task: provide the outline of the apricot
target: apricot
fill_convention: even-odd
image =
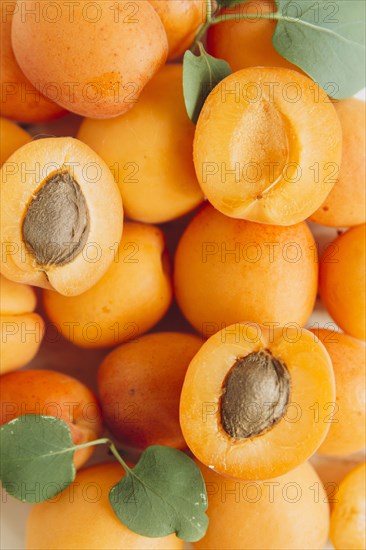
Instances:
[[[0,173],[2,201],[1,208],[1,244],[2,248],[1,271],[8,279],[55,290],[66,295],[76,295],[93,286],[107,270],[114,258],[114,250],[121,237],[123,217],[121,198],[111,172],[99,156],[86,145],[74,138],[46,138],[33,141],[18,149],[3,165]]]
[[[20,0],[16,5],[20,8],[14,12],[12,30],[12,45],[17,60],[26,77],[45,95],[63,107],[79,115],[97,118],[110,118],[128,111],[136,102],[144,86],[164,63],[168,52],[167,36],[160,18],[149,2],[145,0],[117,0],[98,0],[90,4],[76,3],[71,6],[57,2],[50,7],[34,0]],[[29,12],[36,12],[37,16],[32,16]]]
[[[280,67],[299,70],[297,67],[281,56],[273,46],[272,39],[277,24],[275,20],[256,17],[250,19],[227,19],[210,27],[207,36],[207,44],[208,52],[215,57],[226,60],[234,72],[245,68],[258,66],[265,67]],[[220,10],[220,16],[245,15],[258,16],[276,12],[276,6],[274,0],[257,0]]]
[[[326,438],[317,452],[325,454],[339,455],[353,453],[362,450],[366,444],[366,358],[365,354],[366,350],[364,343],[359,341],[344,334],[324,329],[313,329],[312,331],[315,335],[325,346],[331,358],[335,374],[336,392],[336,400],[333,420]]]
[[[337,237],[325,250],[320,261],[320,275],[319,288],[322,301],[330,314],[343,331],[356,338],[366,340],[365,318],[366,312],[366,279],[365,274],[366,252],[365,225],[360,225],[349,230]]]
[[[192,545],[196,550],[320,550],[324,548],[327,539],[329,522],[329,508],[324,490],[315,471],[309,463],[305,463],[285,475],[263,482],[234,481],[224,478],[205,466],[200,465],[207,486],[209,526],[204,538]]]
[[[76,379],[56,371],[46,370],[24,370],[6,374],[1,377],[1,408],[0,425],[4,424],[17,417],[27,414],[38,414],[56,417],[66,422],[70,428],[74,444],[82,444],[97,439],[101,432],[101,414],[99,405],[96,398],[89,388]],[[74,457],[75,466],[79,467],[85,463],[92,454],[94,446],[76,451]]]
[[[169,50],[168,59],[174,59],[180,56],[190,47],[194,40],[195,35],[198,29],[206,20],[206,0],[149,0],[152,5],[162,20],[168,38]]]
[[[105,421],[112,433],[123,442],[135,447],[144,448],[150,445],[163,445],[184,449],[186,445],[179,425],[179,399],[186,371],[190,362],[202,344],[202,340],[195,335],[171,332],[164,332],[146,335],[135,342],[125,344],[112,351],[104,360],[99,369],[98,376],[99,392]]]
[[[345,478],[340,485],[337,499],[332,512],[330,526],[330,538],[336,550],[362,550],[366,548],[366,496],[365,492],[366,484],[366,463],[360,465],[349,473]]]
[[[183,542],[174,535],[162,538],[146,538],[132,532],[120,522],[114,513],[108,498],[110,489],[124,476],[123,470],[119,464],[101,464],[86,468],[79,472],[73,484],[54,499],[33,506],[28,520],[26,550],[33,550],[92,550],[179,550],[183,549]]]
[[[311,220],[323,225],[335,227],[348,227],[365,223],[366,185],[365,171],[366,155],[366,117],[365,102],[354,98],[333,103],[341,123],[343,136],[343,149],[341,167],[337,182],[321,207],[311,216]]]
[[[286,473],[308,459],[322,443],[330,427],[328,406],[335,400],[334,376],[331,362],[327,351],[315,335],[306,330],[293,327],[267,327],[251,323],[238,323],[220,331],[205,342],[189,365],[181,394],[180,409],[180,419],[183,435],[189,447],[198,460],[218,472],[234,478],[251,480],[272,478]]]
[[[22,128],[18,126],[14,123],[4,118],[0,118],[0,166],[2,166],[7,159],[19,148],[32,140],[32,138],[29,133]]]
[[[317,264],[314,240],[307,226],[303,223],[290,227],[272,226],[228,218],[207,204],[193,219],[181,237],[175,256],[175,288],[177,301],[182,311],[191,324],[204,335],[209,335],[228,325],[242,321],[252,321],[276,326],[294,323],[303,326],[310,315],[315,301],[317,289]]]
[[[60,116],[64,113],[64,109],[40,93],[30,82],[24,75],[19,66],[14,55],[11,43],[11,31],[13,12],[20,9],[16,5],[16,1],[0,0],[1,18],[0,25],[1,43],[0,66],[0,82],[1,90],[0,109],[3,116],[19,121],[32,123],[50,120]]]
[[[192,157],[192,150],[194,134],[194,124],[189,120],[184,104],[182,85],[182,65],[166,65],[149,83],[143,91],[135,108],[121,117],[105,121],[86,119],[79,130],[78,138],[94,149],[110,167],[120,188],[126,213],[129,218],[150,223],[160,223],[174,219],[190,211],[203,201],[203,196],[196,177]]]
[[[26,285],[22,285],[8,280],[0,274],[0,374],[16,369],[23,366],[33,359],[37,352],[41,343],[44,333],[44,323],[42,318],[34,312],[36,305],[36,297],[32,288]]]
[[[197,123],[194,144],[194,161],[198,180],[204,193],[215,208],[228,216],[257,222],[281,225],[292,225],[306,219],[323,203],[337,180],[341,158],[342,139],[340,122],[334,107],[323,90],[308,77],[290,69],[257,67],[244,69],[228,76],[218,84],[206,99]]]
[[[66,338],[77,345],[86,348],[109,347],[136,338],[154,326],[164,315],[170,304],[172,296],[172,288],[169,271],[169,263],[165,247],[164,235],[161,230],[153,226],[134,223],[125,223],[121,244],[115,251],[115,260],[107,272],[93,288],[76,297],[66,297],[50,291],[44,291],[44,305],[49,318]]]

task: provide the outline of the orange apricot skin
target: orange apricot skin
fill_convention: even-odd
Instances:
[[[100,155],[110,168],[115,177],[121,193],[126,214],[131,219],[149,223],[162,223],[178,217],[197,207],[203,200],[203,195],[195,174],[192,156],[192,150],[194,135],[194,124],[189,120],[184,103],[182,85],[182,64],[174,64],[165,66],[155,75],[142,92],[137,105],[129,112],[112,120],[102,120],[84,119],[77,137],[87,144]]]
[[[365,274],[366,252],[365,246],[366,242],[366,225],[361,225],[350,229],[338,237],[327,247],[320,260],[320,272],[319,289],[322,300],[329,313],[344,332],[356,338],[366,340],[365,316],[366,312],[366,281]]]
[[[206,483],[208,498],[208,509],[209,525],[206,535],[192,546],[197,550],[295,550],[319,550],[324,548],[327,539],[329,522],[329,508],[324,490],[314,468],[308,463],[304,463],[285,475],[263,482],[249,482],[226,479],[203,465],[199,465]],[[314,489],[320,491],[315,497]]]
[[[366,482],[366,463],[360,465],[349,473],[340,484],[336,502],[331,515],[330,530],[330,538],[336,550],[360,550],[366,548],[366,496],[365,492]]]
[[[42,10],[38,19],[21,16],[24,11],[40,10],[39,5],[35,0],[20,0],[18,4],[20,9],[14,13],[12,28],[12,45],[17,60],[24,73],[33,84],[39,83],[40,88],[46,95],[57,91],[57,104],[79,115],[97,118],[110,118],[126,112],[135,104],[142,89],[155,73],[165,62],[168,50],[167,38],[162,22],[149,2],[137,0],[132,4],[126,0],[99,0],[93,4],[93,15],[86,13],[84,3],[74,5],[72,17],[68,8],[60,5],[58,21],[51,22]],[[95,43],[104,45],[96,49],[92,46]],[[134,14],[130,13],[133,6]]]
[[[207,204],[194,218],[182,236],[176,252],[174,277],[176,298],[183,313],[197,331],[207,336],[235,322],[250,321],[283,325],[287,323],[296,323],[303,327],[310,315],[316,298],[318,273],[315,243],[307,226],[303,223],[290,227],[279,227],[228,218]]]
[[[33,289],[29,286],[16,283],[5,278],[4,276],[0,275],[0,375],[24,366],[33,359],[37,352],[42,341],[44,333],[44,322],[40,315],[34,312],[36,305],[36,297]]]
[[[227,216],[263,223],[288,226],[303,221],[319,208],[335,184],[341,161],[342,139],[340,122],[333,105],[328,99],[324,91],[308,77],[295,71],[281,68],[255,67],[243,69],[226,77],[209,94],[200,113],[196,128],[194,144],[194,162],[198,180],[205,195],[213,206]]]
[[[18,121],[31,123],[51,120],[60,116],[65,113],[64,109],[40,93],[24,75],[19,66],[14,55],[11,43],[11,31],[12,17],[13,13],[16,8],[16,1],[1,0],[1,19],[0,23],[1,35],[0,76],[1,96],[0,105],[0,109],[2,116]]]
[[[193,42],[195,34],[201,24],[205,23],[206,17],[206,0],[149,0],[161,19],[168,37],[169,49],[168,60],[174,59],[182,55],[190,46]]]
[[[219,473],[236,479],[257,480],[273,478],[285,474],[309,458],[324,440],[330,425],[326,420],[328,411],[323,410],[323,406],[335,400],[334,376],[330,358],[324,346],[308,330],[291,327],[267,327],[251,323],[238,323],[220,331],[205,342],[189,365],[182,390],[180,404],[180,421],[183,434],[189,448],[199,461]],[[284,362],[290,375],[290,395],[288,405],[282,418],[265,432],[253,437],[234,439],[224,430],[221,419],[220,404],[225,378],[237,359],[260,350],[266,350]],[[314,416],[314,402],[319,404],[319,419]]]
[[[162,538],[151,538],[143,537],[132,532],[120,522],[114,513],[108,498],[110,489],[124,476],[123,470],[119,464],[101,464],[86,468],[79,472],[73,484],[52,501],[47,501],[33,506],[27,523],[26,550],[71,550],[77,548],[81,550],[145,550],[183,550],[183,542],[174,535]]]
[[[319,449],[317,453],[335,455],[349,454],[362,450],[366,444],[366,349],[364,343],[345,334],[324,329],[313,329],[312,331],[323,344],[327,350],[331,358],[335,375],[336,389],[336,408],[328,434]]]
[[[0,166],[2,166],[7,159],[19,148],[27,143],[31,141],[31,137],[29,133],[22,128],[18,126],[14,123],[4,118],[0,118]]]
[[[73,441],[76,445],[92,441],[100,435],[102,426],[100,408],[96,398],[89,388],[76,379],[56,371],[46,370],[25,370],[6,374],[1,377],[1,399],[0,426],[17,417],[27,414],[40,414],[57,417],[66,422],[70,428]],[[93,453],[94,447],[77,450],[74,457],[75,467],[81,467]]]
[[[169,261],[165,248],[165,240],[163,232],[155,226],[126,222],[119,248],[114,250],[115,258],[105,275],[91,288],[78,296],[66,297],[54,292],[46,290],[43,295],[46,314],[64,336],[78,346],[85,348],[99,348],[110,347],[138,337],[151,328],[161,319],[169,307],[172,297],[172,287],[170,275]]]
[[[335,102],[334,106],[341,122],[343,135],[343,148],[342,159],[339,177],[335,185],[323,204],[311,217],[312,221],[323,225],[335,227],[349,227],[365,223],[366,219],[365,209],[366,199],[366,178],[365,174],[366,154],[366,111],[365,102],[354,98]]]
[[[202,340],[198,337],[190,334],[165,332],[145,335],[135,342],[125,344],[113,350],[104,360],[99,369],[98,376],[99,393],[105,421],[112,433],[122,441],[134,447],[144,448],[150,445],[163,445],[182,449],[187,447],[179,425],[179,401],[184,379],[188,365],[202,344]]]
[[[280,67],[301,70],[281,56],[274,47],[272,43],[272,38],[277,24],[275,20],[257,18],[259,19],[236,19],[224,21],[209,28],[207,36],[207,42],[208,52],[215,57],[226,60],[234,72],[247,67],[259,66],[270,67]],[[243,5],[235,6],[221,10],[220,15],[248,14],[253,15],[260,15],[275,12],[276,8],[274,0],[256,0]]]

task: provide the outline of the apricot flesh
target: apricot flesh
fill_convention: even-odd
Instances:
[[[38,83],[41,92],[52,98],[61,106],[79,115],[100,118],[110,118],[128,111],[136,102],[144,86],[164,63],[168,52],[167,37],[161,20],[148,1],[136,0],[132,3],[127,0],[99,0],[88,6],[83,2],[71,6],[57,4],[57,17],[53,21],[48,13],[44,14],[35,0],[22,0],[19,10],[14,12],[12,28],[12,45],[17,61],[25,75],[33,84]],[[41,11],[39,18],[23,16],[24,12],[33,11]]]
[[[339,489],[337,496],[337,501],[334,506],[331,517],[330,530],[330,538],[336,550],[358,550],[366,548],[366,496],[365,492],[366,484],[366,463],[360,465],[349,473],[341,483]]]
[[[98,385],[104,418],[111,432],[120,440],[133,447],[144,448],[150,445],[165,445],[177,448],[186,447],[179,423],[179,399],[186,371],[191,360],[202,344],[202,340],[195,335],[171,332],[165,332],[145,335],[135,342],[125,344],[115,349],[105,358],[98,371]]]
[[[259,18],[252,19],[230,19],[211,26],[208,31],[207,40],[208,52],[215,57],[226,60],[234,72],[244,68],[257,66],[268,67],[279,67],[300,70],[280,55],[272,44],[272,38],[277,24],[275,20]],[[253,2],[249,2],[220,10],[220,16],[237,14],[260,15],[276,12],[276,6],[274,0],[257,0]]]
[[[110,489],[123,477],[124,471],[118,463],[112,464],[101,464],[84,469],[78,473],[74,483],[56,498],[55,502],[47,501],[33,506],[28,520],[26,550],[97,550],[160,550],[183,550],[183,542],[173,535],[162,538],[146,538],[130,531],[116,517],[110,504],[108,497]]]
[[[335,102],[334,106],[341,122],[343,138],[343,149],[340,173],[336,183],[325,201],[317,211],[312,214],[311,220],[322,225],[337,227],[349,227],[365,223],[366,219],[365,209],[366,197],[366,177],[365,173],[366,155],[366,109],[365,102],[354,98]]]
[[[56,371],[46,370],[26,370],[9,373],[1,377],[1,402],[0,425],[4,424],[17,417],[27,414],[40,414],[59,418],[67,423],[71,431],[72,438],[75,445],[84,443],[97,439],[101,432],[102,424],[100,408],[96,398],[89,388],[76,379]],[[94,447],[77,450],[74,456],[74,463],[77,468],[82,466],[89,458],[93,452]]]
[[[297,72],[282,68],[268,68],[258,67],[243,69],[227,77],[219,83],[206,100],[197,122],[194,144],[194,161],[198,180],[204,193],[213,206],[227,216],[276,225],[292,225],[305,220],[322,204],[336,182],[340,166],[342,141],[340,122],[335,110],[325,93],[309,78]]]
[[[44,307],[49,318],[66,338],[78,346],[86,348],[97,348],[110,347],[138,337],[151,328],[159,321],[169,307],[172,296],[172,288],[163,232],[157,227],[130,222],[125,224],[123,235],[120,245],[114,249],[114,260],[105,275],[91,288],[78,296],[66,297],[51,291],[44,291]]]
[[[289,550],[319,550],[324,548],[327,539],[329,522],[329,508],[324,490],[314,468],[308,463],[304,463],[286,474],[267,481],[255,483],[228,479],[219,475],[212,470],[202,465],[200,467],[207,486],[209,526],[206,535],[192,546],[198,550]],[[319,490],[315,498],[314,489]]]
[[[31,141],[31,137],[29,133],[22,128],[18,126],[14,123],[4,118],[0,118],[0,166],[2,166],[7,159],[19,148],[27,143]]]
[[[274,326],[296,323],[303,327],[311,313],[316,297],[318,272],[315,243],[307,226],[303,223],[290,227],[281,227],[228,218],[210,206],[206,205],[193,219],[181,237],[176,253],[174,277],[176,298],[182,312],[197,331],[207,336],[234,322],[251,321],[262,323],[274,323]]]
[[[255,480],[272,478],[286,473],[308,459],[322,443],[329,429],[327,404],[333,402],[335,397],[334,376],[330,358],[324,347],[309,330],[290,327],[266,327],[252,323],[238,323],[224,329],[208,339],[195,356],[189,365],[181,394],[180,409],[181,428],[187,444],[198,460],[219,473],[237,479]],[[234,438],[224,429],[221,405],[225,389],[225,382],[237,360],[258,352],[265,352],[284,364],[288,372],[290,393],[289,398],[278,419],[272,418],[271,404],[278,399],[267,399],[266,385],[269,376],[253,385],[250,392],[241,394],[241,413],[248,425],[254,425],[259,418],[270,415],[267,429],[260,432]]]
[[[320,261],[320,274],[319,289],[322,301],[329,313],[344,332],[356,338],[366,340],[366,327],[365,323],[366,307],[366,275],[365,271],[366,257],[366,225],[361,225],[350,229],[336,238],[325,250]]]
[[[36,297],[33,289],[29,286],[16,283],[5,278],[0,274],[0,374],[22,367],[32,360],[38,351],[40,345],[44,334],[44,323],[42,317],[34,312],[36,305]]]
[[[77,137],[100,155],[110,168],[120,189],[126,214],[131,219],[149,223],[162,223],[178,217],[190,211],[203,201],[203,195],[197,180],[192,159],[192,147],[194,135],[194,125],[189,119],[184,105],[182,85],[182,64],[164,66],[145,87],[136,106],[130,112],[111,120],[100,120],[84,119]]]
[[[328,433],[324,441],[318,450],[318,453],[334,455],[344,455],[363,450],[366,445],[366,351],[364,343],[339,332],[335,332],[325,329],[316,329],[311,330],[326,348],[331,358],[335,375],[336,391],[335,414]]]

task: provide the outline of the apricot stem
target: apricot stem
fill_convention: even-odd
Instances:
[[[73,448],[75,451],[81,449],[89,447],[96,445],[101,445],[105,444],[108,445],[111,452],[117,460],[122,466],[126,472],[131,470],[122,458],[114,444],[113,441],[108,438],[99,438],[101,439],[94,440],[83,444],[75,445]]]

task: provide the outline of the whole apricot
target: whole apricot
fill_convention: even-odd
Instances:
[[[0,108],[2,116],[18,121],[31,123],[45,121],[53,119],[65,113],[64,109],[40,93],[31,83],[22,72],[17,62],[13,52],[11,41],[11,31],[13,12],[20,9],[15,0],[0,0],[1,17],[0,26],[1,42],[0,65],[0,79],[1,93]]]
[[[56,371],[46,370],[24,370],[6,374],[1,377],[1,408],[0,425],[4,424],[17,417],[29,414],[37,414],[56,417],[66,422],[71,430],[72,438],[75,445],[82,444],[97,439],[101,432],[101,414],[99,405],[96,398],[89,388],[76,379]],[[75,466],[79,467],[85,463],[93,452],[93,446],[76,451],[74,457]]]
[[[33,550],[92,550],[145,550],[183,550],[183,542],[174,535],[162,538],[146,538],[132,532],[119,521],[114,513],[108,498],[110,489],[124,476],[123,470],[119,464],[102,464],[86,468],[79,472],[73,484],[59,495],[55,501],[47,501],[33,506],[28,520],[26,550]]]
[[[310,231],[304,223],[289,227],[273,226],[228,218],[207,204],[193,219],[181,237],[175,256],[175,288],[177,301],[183,313],[196,330],[207,336],[234,322],[251,321],[277,326],[293,323],[303,326],[310,315],[316,298],[318,273],[315,243]]]
[[[350,229],[335,239],[325,250],[320,261],[320,274],[319,289],[322,300],[329,313],[343,331],[350,335],[363,340],[366,340],[366,278],[365,274],[366,256],[366,235],[365,231],[366,225],[361,225]]]
[[[34,312],[36,305],[36,295],[31,287],[13,282],[0,275],[0,374],[19,368],[25,365],[34,358],[41,344],[44,333],[44,322],[40,315]]]
[[[365,209],[366,199],[366,179],[365,175],[366,153],[366,113],[365,102],[354,98],[333,103],[341,123],[343,136],[343,147],[341,167],[338,179],[332,190],[320,208],[312,214],[311,220],[320,224],[335,227],[349,227],[365,223],[366,219]]]
[[[280,67],[299,70],[297,67],[281,56],[273,46],[272,39],[277,23],[275,19],[263,18],[259,16],[276,12],[276,5],[274,0],[255,0],[226,8],[221,10],[219,15],[224,19],[219,23],[211,26],[208,31],[207,38],[208,52],[215,57],[226,60],[234,72],[249,67]],[[248,19],[240,19],[239,15],[251,15]],[[237,18],[230,19],[235,14]]]
[[[325,492],[315,471],[309,463],[305,463],[285,475],[267,481],[259,482],[235,481],[227,479],[202,465],[200,467],[205,480],[208,494],[208,506],[209,526],[205,537],[192,545],[198,550],[320,550],[324,548],[327,539],[329,522],[329,508]]]
[[[364,343],[339,332],[335,332],[325,329],[313,329],[312,331],[323,344],[331,357],[335,376],[336,390],[336,401],[333,407],[329,407],[329,412],[334,412],[330,429],[318,452],[325,454],[339,455],[352,453],[363,450],[366,445],[366,351]]]
[[[19,0],[13,16],[12,33],[12,45],[17,61],[27,78],[44,94],[66,109],[83,116],[98,118],[110,118],[128,111],[136,102],[144,86],[164,63],[168,52],[167,36],[160,18],[150,3],[145,0],[98,0],[89,4],[82,2],[70,5],[59,1],[53,3],[51,7],[35,0]]]
[[[179,448],[186,447],[179,423],[179,399],[186,371],[190,362],[202,344],[202,340],[195,335],[170,332],[147,334],[135,342],[125,344],[113,350],[104,360],[98,372],[98,384],[104,419],[112,433],[123,442],[135,447],[144,448],[150,445],[163,445]]]
[[[44,305],[49,318],[67,339],[79,346],[87,348],[96,348],[109,347],[136,338],[154,326],[163,316],[169,307],[172,296],[172,288],[163,232],[154,226],[126,222],[121,243],[115,250],[115,260],[101,280],[90,289],[77,297],[66,297],[50,291],[44,291]]]
[[[168,37],[169,50],[168,59],[173,59],[182,55],[189,48],[200,25],[204,23],[206,19],[206,7],[207,5],[205,0],[149,0],[152,5],[159,15],[162,21]]]
[[[364,550],[366,546],[366,463],[360,465],[349,473],[341,483],[339,489],[337,496],[337,501],[334,506],[331,516],[330,529],[330,538],[336,550]]]
[[[99,156],[86,145],[74,138],[45,138],[30,142],[19,149],[4,163],[0,171],[2,201],[1,206],[1,272],[12,280],[55,290],[66,295],[77,295],[94,285],[107,270],[114,257],[114,250],[121,238],[123,218],[122,202],[117,186],[109,169]]]
[[[178,64],[164,66],[144,89],[135,108],[122,116],[111,120],[84,120],[78,134],[78,138],[90,146],[101,156],[111,169],[120,188],[126,213],[129,218],[150,223],[160,223],[174,219],[190,211],[203,201],[203,195],[196,177],[192,157],[194,126],[188,117],[184,104],[182,84],[182,66]]]
[[[322,443],[330,427],[328,405],[335,400],[334,376],[330,358],[322,343],[309,330],[292,327],[267,327],[251,323],[238,323],[220,331],[205,342],[189,365],[182,390],[180,404],[180,419],[183,435],[189,447],[198,460],[219,473],[238,479],[254,480],[271,478],[285,474],[308,459]]]
[[[204,104],[197,122],[194,144],[194,161],[198,180],[204,193],[212,205],[227,216],[278,225],[293,225],[306,219],[323,203],[337,180],[341,161],[342,136],[340,122],[334,107],[323,90],[308,77],[295,71],[282,68],[257,67],[244,69],[228,76],[212,90]]]
[[[7,159],[19,148],[32,140],[30,134],[22,128],[18,126],[14,123],[4,118],[0,118],[0,166],[2,166]]]

